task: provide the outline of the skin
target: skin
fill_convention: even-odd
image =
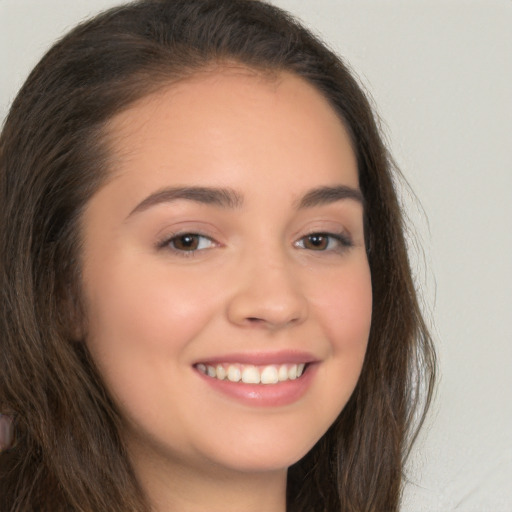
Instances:
[[[362,367],[370,328],[372,299],[370,275],[364,242],[362,203],[350,197],[299,209],[297,205],[307,192],[318,187],[346,186],[358,191],[357,165],[347,132],[330,105],[311,85],[287,73],[272,78],[242,68],[227,68],[196,76],[141,100],[109,122],[112,141],[112,179],[92,197],[84,213],[83,285],[88,314],[86,342],[107,386],[127,423],[123,434],[136,472],[156,511],[285,511],[286,469],[308,452],[340,413],[354,389]],[[314,374],[303,396],[284,406],[250,406],[212,388],[193,364],[230,353],[265,354],[283,350],[304,351],[315,357]],[[230,207],[182,199],[138,207],[149,196],[167,187],[222,187],[236,192],[243,203]],[[177,234],[200,233],[198,250],[186,252],[168,240]],[[312,233],[336,233],[323,238],[319,249],[308,237]],[[334,237],[341,232],[343,243]]]

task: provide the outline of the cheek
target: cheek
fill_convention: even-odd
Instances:
[[[324,288],[323,292],[317,288],[314,303],[316,313],[329,337],[334,355],[342,355],[337,352],[348,354],[352,352],[358,353],[365,352],[371,324],[372,308],[372,288],[369,268],[366,263],[362,263],[350,270],[333,276],[328,280],[329,286]]]
[[[350,266],[350,270],[344,269],[336,269],[325,276],[321,281],[310,282],[307,291],[310,298],[310,312],[317,328],[321,329],[321,335],[327,341],[328,349],[324,363],[318,367],[316,379],[316,397],[309,405],[309,409],[301,424],[304,429],[310,429],[319,439],[339,415],[349,400],[359,379],[365,356],[370,329],[372,309],[372,291],[370,274],[368,266],[365,261]],[[323,284],[329,282],[329,286]]]
[[[331,276],[329,280],[330,285],[322,294],[318,289],[315,295],[314,308],[317,319],[328,339],[330,350],[331,373],[325,376],[324,386],[326,399],[332,403],[337,411],[335,417],[345,405],[358,381],[365,357],[371,324],[372,308],[372,291],[370,271],[367,264],[362,264],[354,267],[350,271]]]
[[[195,330],[199,325],[198,319],[208,314],[208,307],[214,294],[198,280],[191,281],[178,274],[170,276],[158,268],[146,268],[128,263],[119,262],[115,265],[104,265],[109,270],[108,275],[100,270],[89,276],[87,282],[92,284],[86,292],[88,315],[89,331],[92,339],[103,338],[103,342],[108,344],[119,338],[125,347],[128,341],[138,344],[156,348],[163,337],[166,346],[170,346],[169,341],[181,339]]]
[[[215,294],[199,280],[190,281],[179,275],[168,276],[159,268],[145,268],[141,265],[135,266],[128,262],[117,261],[115,266],[106,264],[94,273],[90,272],[87,282],[94,285],[85,290],[88,307],[88,330],[87,343],[93,357],[109,387],[116,395],[127,394],[122,390],[139,386],[139,391],[158,375],[177,372],[187,355],[188,345],[210,321],[216,310]]]
[[[88,328],[87,345],[107,387],[124,415],[133,424],[143,423],[148,426],[160,424],[163,406],[176,413],[184,406],[178,393],[170,393],[168,389],[179,389],[180,384],[185,381],[189,369],[190,347],[217,311],[216,296],[209,286],[204,286],[202,279],[190,280],[179,274],[170,276],[168,269],[153,266],[152,269],[117,261],[115,265],[105,265],[88,274],[87,283],[95,285],[85,290],[88,307]],[[185,434],[176,422],[168,421],[167,437],[181,439]]]

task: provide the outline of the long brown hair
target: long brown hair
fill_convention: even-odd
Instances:
[[[147,511],[148,504],[135,478],[119,435],[121,419],[75,327],[83,316],[80,298],[80,218],[85,204],[108,177],[111,166],[106,122],[137,99],[205,68],[232,61],[267,73],[292,72],[308,81],[327,98],[350,133],[357,158],[360,184],[365,201],[365,227],[374,298],[371,332],[362,373],[353,396],[330,429],[304,458],[289,469],[287,500],[289,512],[390,512],[398,510],[404,461],[431,398],[435,371],[435,353],[418,305],[407,256],[402,215],[393,182],[397,172],[382,141],[369,103],[345,64],[308,31],[280,9],[255,0],[147,0],[112,9],[75,28],[48,52],[30,75],[13,103],[0,137],[0,411],[15,417],[16,446],[0,454],[0,507],[2,511]]]

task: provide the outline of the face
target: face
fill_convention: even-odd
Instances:
[[[284,470],[306,454],[338,416],[356,385],[365,354],[371,319],[371,280],[364,244],[363,212],[355,158],[346,130],[326,100],[306,82],[286,73],[272,80],[247,70],[228,70],[182,82],[139,102],[110,121],[113,161],[112,179],[92,197],[84,214],[83,287],[88,314],[87,345],[126,422],[125,436],[133,454],[150,453],[171,468],[214,468],[240,472]]]

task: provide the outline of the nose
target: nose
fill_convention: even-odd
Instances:
[[[258,326],[273,330],[302,323],[308,316],[308,303],[302,287],[299,272],[285,258],[269,260],[263,257],[246,265],[242,265],[241,269],[232,276],[235,291],[231,296],[227,308],[227,314],[230,322],[243,327]]]

